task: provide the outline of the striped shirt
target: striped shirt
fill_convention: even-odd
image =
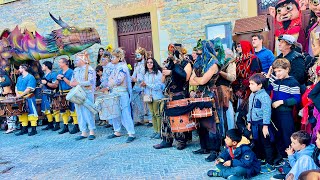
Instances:
[[[293,77],[289,77],[284,79],[274,79],[273,77],[269,79],[270,85],[271,86],[272,86],[273,93],[272,102],[278,101],[279,100],[283,100],[284,104],[278,107],[277,110],[292,110],[292,107],[297,104],[301,102],[300,85],[298,81]]]

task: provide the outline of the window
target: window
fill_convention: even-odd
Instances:
[[[279,0],[257,0],[258,10],[258,15],[266,15],[270,13],[268,11],[269,7],[273,6],[271,7],[275,7],[278,1]]]
[[[205,27],[206,33],[206,39],[214,39],[218,37],[220,37],[222,41],[224,48],[228,48],[231,49],[232,45],[232,33],[231,22],[226,22],[222,23],[206,25]]]

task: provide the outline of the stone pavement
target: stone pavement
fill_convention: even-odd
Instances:
[[[43,127],[38,127],[38,134],[32,137],[26,135],[18,137],[12,134],[6,135],[0,132],[0,179],[4,180],[9,179],[87,179],[153,179],[223,179],[221,178],[209,178],[206,174],[208,169],[213,168],[213,164],[205,161],[204,158],[208,155],[195,155],[191,152],[199,148],[199,143],[198,138],[194,136],[193,141],[185,150],[179,151],[174,148],[156,150],[151,146],[161,141],[159,140],[150,140],[149,137],[152,133],[152,129],[145,126],[136,127],[137,139],[129,144],[125,143],[126,136],[113,139],[107,139],[107,136],[112,133],[111,128],[107,129],[103,127],[99,127],[97,131],[97,138],[92,141],[86,139],[81,141],[75,141],[76,135],[65,134],[60,135],[56,132],[39,130]],[[254,180],[262,179],[265,180],[270,179],[271,174],[255,176]]]

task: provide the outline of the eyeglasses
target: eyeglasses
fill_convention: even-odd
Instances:
[[[320,1],[318,0],[312,0],[309,2],[315,6],[318,6],[320,3]]]
[[[153,62],[147,62],[147,64],[153,64]]]

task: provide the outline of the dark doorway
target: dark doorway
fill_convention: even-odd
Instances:
[[[144,48],[148,51],[152,51],[153,53],[152,37],[151,22],[150,17],[150,13],[146,13],[148,14],[143,14],[132,16],[120,18],[116,19],[118,36],[119,47],[122,47],[125,51],[126,52],[125,57],[126,61],[132,65],[132,67],[134,67],[135,59],[134,60],[134,55],[135,49],[139,46]]]

